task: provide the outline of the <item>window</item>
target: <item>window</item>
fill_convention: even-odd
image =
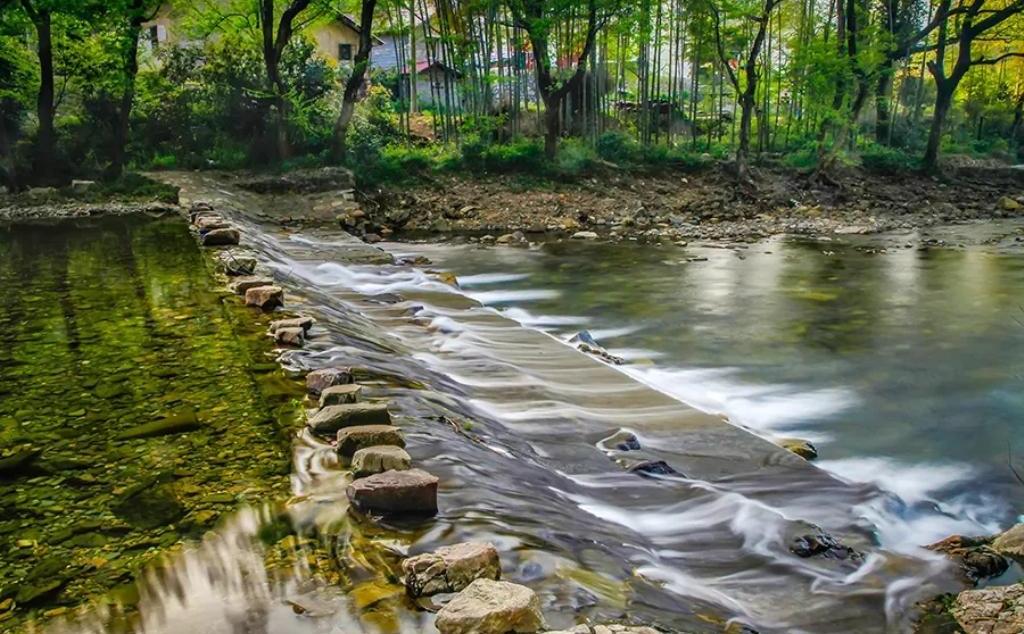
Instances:
[[[338,57],[340,61],[351,61],[353,57],[353,48],[351,44],[339,44]]]
[[[149,30],[149,37],[151,45],[155,48],[159,43],[159,32],[158,25],[152,25]]]

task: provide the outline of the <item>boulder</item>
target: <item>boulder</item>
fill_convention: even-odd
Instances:
[[[338,430],[349,427],[372,425],[391,425],[391,419],[386,403],[348,403],[340,405],[330,405],[322,409],[309,419],[307,424],[314,433],[324,435],[334,435]]]
[[[601,440],[599,444],[604,450],[627,451],[636,451],[642,448],[637,436],[631,432],[624,430],[620,430],[614,434]]]
[[[1021,209],[1022,205],[1016,200],[1008,196],[1004,196],[999,199],[998,204],[999,208],[1005,211],[1016,211]]]
[[[433,594],[458,592],[466,588],[474,581],[481,578],[495,580],[500,578],[501,570],[498,552],[492,544],[481,542],[467,542],[440,548],[433,552],[410,557],[402,562],[402,568],[408,593],[413,597],[428,596]]]
[[[966,634],[1019,634],[1024,631],[1024,584],[1019,583],[1011,586],[988,587],[981,589],[963,591],[959,594],[952,609],[952,613],[960,626]]]
[[[274,333],[275,342],[280,345],[296,347],[300,347],[304,344],[305,338],[305,330],[300,327],[293,327],[291,328],[279,328]]]
[[[229,289],[234,293],[240,295],[245,295],[248,290],[257,287],[273,285],[273,280],[265,277],[255,276],[244,276],[234,279],[229,285]]]
[[[363,477],[387,471],[402,471],[411,468],[411,458],[407,452],[400,447],[392,445],[379,445],[360,449],[353,454],[351,461],[351,469],[355,477]]]
[[[1018,524],[996,537],[991,544],[992,549],[1003,555],[1009,556],[1018,559],[1024,559],[1024,523]]]
[[[348,384],[352,382],[352,374],[350,368],[324,368],[309,372],[306,376],[306,384],[308,392],[315,396],[319,396],[326,388],[337,385]]]
[[[238,245],[240,241],[240,235],[237,229],[229,228],[217,228],[204,233],[201,237],[201,244],[208,247],[213,246],[225,246]]]
[[[571,237],[571,239],[578,240],[594,240],[599,238],[598,234],[594,232],[590,231],[576,231]]]
[[[414,469],[402,471],[387,471],[353,481],[346,489],[346,496],[358,510],[369,513],[392,516],[397,515],[434,515],[437,511],[437,494],[438,478],[422,470]]]
[[[282,306],[284,302],[284,291],[280,287],[271,285],[272,286],[260,286],[248,289],[245,293],[245,302],[247,306],[251,306],[259,308],[263,310],[270,310]]]
[[[368,447],[383,445],[391,445],[399,447],[405,447],[404,438],[398,428],[388,425],[361,425],[363,426],[348,427],[338,431],[336,449],[339,455],[350,458],[359,450]]]
[[[1009,563],[1005,558],[990,546],[991,538],[954,535],[926,547],[929,549],[944,554],[958,565],[962,574],[967,581],[974,582],[980,579],[1001,575],[1008,569]]]
[[[435,625],[442,634],[487,634],[532,633],[540,631],[545,627],[539,599],[533,590],[522,585],[487,579],[478,579],[457,595],[438,612]]]
[[[270,333],[276,333],[278,330],[286,328],[300,328],[304,331],[308,331],[316,321],[311,317],[303,316],[301,317],[291,318],[272,321],[269,327]]]
[[[331,386],[322,391],[319,400],[319,406],[323,408],[334,405],[350,404],[359,402],[362,390],[362,386],[357,384],[350,384]]]
[[[784,438],[777,441],[777,445],[809,461],[814,460],[819,456],[814,445],[808,441],[794,438]]]
[[[790,551],[797,556],[803,558],[822,557],[828,559],[859,562],[863,557],[859,552],[843,544],[824,531],[818,530],[817,532],[800,536],[794,539],[790,546]]]

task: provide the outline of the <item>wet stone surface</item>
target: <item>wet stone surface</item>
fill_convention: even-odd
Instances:
[[[28,619],[58,613],[115,588],[129,588],[145,564],[212,529],[219,517],[249,500],[261,502],[288,496],[289,442],[284,430],[294,425],[292,399],[303,392],[298,382],[289,388],[281,372],[253,375],[251,368],[269,346],[263,323],[241,318],[246,312],[235,297],[222,304],[199,249],[179,217],[157,220],[124,218],[45,228],[18,227],[0,233],[0,286],[11,290],[0,319],[0,631],[17,631]]]

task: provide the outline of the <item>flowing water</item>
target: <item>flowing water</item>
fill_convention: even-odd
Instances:
[[[948,562],[918,547],[952,532],[987,532],[1012,521],[1020,495],[1005,461],[1018,401],[1017,351],[1024,340],[1017,302],[1024,275],[1014,252],[993,246],[874,254],[851,247],[773,241],[733,250],[563,243],[532,250],[461,245],[386,245],[395,254],[418,253],[461,276],[456,289],[419,267],[382,264],[378,253],[330,228],[288,231],[258,222],[262,200],[189,176],[184,197],[209,199],[232,208],[246,240],[287,290],[291,308],[318,318],[305,349],[283,353],[282,360],[295,371],[339,363],[359,368],[370,398],[389,400],[416,464],[440,476],[440,515],[430,523],[378,527],[345,517],[344,477],[329,446],[300,433],[294,447],[291,500],[284,515],[244,511],[194,550],[171,560],[142,586],[130,630],[152,632],[418,632],[431,630],[429,613],[411,610],[394,573],[400,556],[465,539],[490,539],[502,552],[503,576],[536,589],[552,627],[565,627],[580,619],[640,621],[682,632],[720,632],[730,623],[765,632],[878,632],[907,630],[917,601],[961,587]],[[286,543],[326,544],[340,573],[319,572],[309,549],[285,577],[267,570],[261,530],[275,517],[287,517]],[[818,527],[864,554],[859,560],[796,557],[789,549],[793,539]],[[627,364],[605,365],[559,341],[584,327]],[[781,434],[813,439],[823,457],[818,469],[760,437]],[[624,468],[640,459],[663,459],[685,477],[644,479]],[[106,631],[110,612],[99,610],[65,626],[67,631]],[[642,449],[624,452],[602,441],[622,429],[636,433]]]

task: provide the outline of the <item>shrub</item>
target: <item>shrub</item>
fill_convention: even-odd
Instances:
[[[539,141],[530,139],[520,139],[507,144],[486,146],[482,154],[482,165],[486,170],[493,171],[528,173],[538,172],[543,169],[546,164],[543,148]]]
[[[624,132],[618,131],[609,131],[604,133],[597,139],[595,147],[597,155],[604,160],[616,163],[627,163],[635,161],[638,153],[638,146],[635,140]]]
[[[876,172],[896,172],[913,170],[919,168],[919,159],[899,149],[877,144],[870,144],[861,150],[861,164],[865,169]]]
[[[577,175],[587,171],[593,167],[597,156],[595,150],[585,142],[579,139],[568,139],[561,144],[556,158],[556,165],[559,172],[566,175]]]

